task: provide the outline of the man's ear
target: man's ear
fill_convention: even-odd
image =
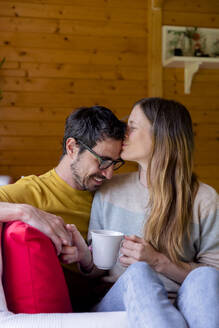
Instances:
[[[79,149],[78,145],[76,144],[76,140],[73,138],[68,138],[66,142],[66,149],[67,155],[73,159],[77,156]]]

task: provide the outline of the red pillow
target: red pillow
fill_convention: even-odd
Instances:
[[[15,313],[53,313],[57,312],[62,313],[72,312],[72,309],[67,287],[61,265],[59,262],[54,245],[48,237],[36,229],[20,221],[14,221],[4,225],[3,234],[3,283],[8,309]]]

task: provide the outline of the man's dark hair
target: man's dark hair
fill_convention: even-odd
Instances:
[[[91,107],[81,107],[72,112],[66,119],[65,130],[62,146],[63,146],[63,152],[62,156],[66,155],[66,143],[67,139],[71,137],[81,141],[92,149],[97,143],[97,142],[102,141],[107,138],[111,138],[117,140],[123,140],[124,138],[126,127],[126,123],[119,120],[108,108],[101,106],[93,106]],[[84,147],[79,144],[81,153],[84,149]]]

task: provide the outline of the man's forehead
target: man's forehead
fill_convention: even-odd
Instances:
[[[121,151],[122,141],[123,140],[118,140],[111,138],[105,138],[104,140],[98,141],[96,145],[93,148],[93,150],[97,152],[99,155],[103,156],[117,159],[119,156]]]

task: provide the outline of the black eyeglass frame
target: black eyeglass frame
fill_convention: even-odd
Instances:
[[[99,162],[99,169],[102,170],[109,168],[112,164],[113,165],[113,169],[114,171],[117,170],[125,164],[125,161],[121,159],[121,158],[117,160],[113,160],[105,157],[103,157],[99,155],[88,146],[85,144],[80,140],[76,139],[76,142],[80,144],[97,158]],[[120,163],[120,165],[116,166],[114,166],[118,163]],[[108,164],[107,165],[106,163],[108,162]],[[106,165],[103,164],[105,163],[106,164]]]

